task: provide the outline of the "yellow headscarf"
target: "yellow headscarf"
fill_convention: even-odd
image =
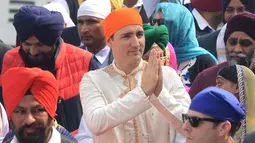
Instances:
[[[236,67],[237,69],[238,85],[239,91],[239,100],[241,104],[241,105],[245,106],[246,110],[246,119],[242,121],[241,127],[240,128],[236,134],[235,137],[235,141],[237,141],[239,143],[243,143],[244,138],[246,135],[247,134],[255,130],[255,88],[254,89],[255,81],[255,76],[253,72],[248,68],[244,66],[237,65]]]
[[[112,10],[113,10],[117,9],[122,8],[124,0],[110,0],[112,8]]]

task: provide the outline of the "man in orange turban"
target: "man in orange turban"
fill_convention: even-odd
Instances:
[[[9,70],[2,76],[3,96],[8,118],[10,122],[10,124],[15,136],[12,138],[11,143],[43,143],[54,142],[58,143],[62,142],[62,135],[53,127],[54,123],[54,118],[56,114],[56,110],[58,97],[58,90],[57,81],[53,75],[48,71],[44,71],[38,68],[31,68],[17,67]]]
[[[93,134],[93,142],[96,143],[102,142],[107,143],[115,143],[122,142],[135,143],[139,142],[143,143],[148,142],[168,143],[179,142],[185,142],[185,138],[177,132],[181,127],[181,114],[187,112],[190,101],[189,96],[175,71],[169,67],[160,67],[160,53],[157,49],[152,49],[148,62],[143,61],[142,58],[145,46],[144,29],[143,31],[142,19],[137,10],[132,8],[121,8],[111,12],[102,23],[107,44],[112,50],[114,60],[112,64],[105,68],[101,69],[85,74],[80,85],[81,98],[83,109],[83,118],[86,122],[88,127]],[[157,133],[161,132],[159,137]]]

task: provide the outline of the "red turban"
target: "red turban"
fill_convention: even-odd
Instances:
[[[53,119],[56,114],[57,103],[58,97],[58,90],[57,81],[53,75],[49,72],[48,71],[44,71],[38,68],[33,68],[15,67],[17,68],[12,68],[5,73],[2,77],[3,96],[4,102],[6,109],[8,118],[11,119],[12,114],[16,107],[28,91],[30,91],[35,98],[45,109],[49,115],[50,115]]]
[[[243,12],[239,14],[230,19],[231,20],[227,23],[227,27],[224,38],[225,43],[226,43],[228,39],[231,34],[237,31],[246,33],[249,36],[254,40],[255,40],[255,14],[253,14],[249,12]]]
[[[191,0],[191,2],[192,6],[198,10],[210,12],[218,12],[222,10],[222,0]]]
[[[106,40],[107,42],[111,37],[115,33],[120,29],[126,26],[131,25],[140,25],[142,28],[143,24],[142,19],[139,13],[136,9],[132,8],[121,8],[113,11],[107,16],[103,22],[104,36],[105,34]]]

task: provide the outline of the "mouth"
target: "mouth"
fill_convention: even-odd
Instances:
[[[36,128],[34,127],[29,127],[31,128],[26,128],[25,127],[24,132],[28,134],[32,134],[32,133],[36,132]]]
[[[128,52],[132,55],[140,55],[141,52],[139,51],[130,51]]]
[[[80,39],[87,41],[85,40],[90,40],[94,37],[90,36],[82,36],[82,38]]]

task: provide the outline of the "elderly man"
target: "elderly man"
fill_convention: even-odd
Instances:
[[[64,25],[64,21],[62,15],[58,12],[50,11],[45,8],[37,6],[24,6],[14,15],[14,26],[21,41],[21,46],[11,50],[5,55],[2,70],[2,75],[9,69],[15,67],[38,67],[44,70],[50,71],[55,76],[59,83],[59,95],[57,113],[58,116],[56,118],[59,124],[63,126],[70,132],[76,131],[78,129],[80,121],[82,115],[82,111],[79,93],[79,84],[84,73],[88,71],[92,54],[77,47],[67,44],[60,38]]]
[[[6,107],[7,114],[14,137],[8,139],[5,143],[67,143],[71,143],[75,142],[71,140],[65,136],[60,134],[54,126],[54,118],[56,114],[56,110],[58,99],[58,83],[54,76],[50,72],[42,70],[38,68],[31,68],[17,67],[9,70],[4,74],[2,78],[3,90],[3,96]]]
[[[105,1],[97,0],[85,0],[87,1],[83,2],[78,10],[78,31],[81,41],[83,45],[82,48],[85,49],[94,54],[93,58],[92,58],[90,66],[90,70],[93,70],[105,67],[112,63],[113,60],[112,53],[109,47],[106,45],[105,38],[101,24],[100,24],[111,11],[111,5],[109,0],[103,0]]]
[[[214,87],[210,87],[205,89],[198,94],[196,96],[192,101],[189,110],[187,114],[183,114],[183,123],[184,121],[183,128],[185,133],[186,139],[187,137],[186,143],[230,143],[234,142],[233,138],[236,132],[240,128],[241,122],[245,117],[245,112],[236,97],[231,93],[224,90]]]
[[[103,23],[103,28],[107,43],[112,49],[114,58],[114,62],[109,66],[105,68],[90,72],[84,75],[80,86],[81,98],[83,109],[84,118],[88,127],[93,134],[94,143],[102,142],[107,143],[127,142],[132,143],[139,142],[143,143],[150,142],[170,143],[179,142],[185,142],[183,137],[176,131],[177,127],[172,124],[169,113],[179,121],[181,118],[181,113],[186,112],[190,103],[190,99],[177,74],[171,67],[160,67],[160,52],[154,49],[150,53],[150,57],[148,63],[142,60],[145,43],[144,32],[142,24],[142,19],[137,10],[132,8],[121,8],[114,11],[107,16]],[[112,22],[117,19],[119,22]],[[161,132],[160,137],[157,135]],[[164,118],[165,116],[168,120]]]
[[[247,12],[244,12],[232,18],[228,23],[227,28],[224,39],[226,44],[226,52],[227,62],[225,62],[207,69],[201,72],[196,78],[193,83],[189,92],[191,97],[193,98],[196,94],[207,87],[211,86],[215,86],[216,84],[215,80],[220,69],[226,66],[230,65],[237,64],[245,66],[249,68],[254,72],[255,68],[255,64],[254,66],[255,60],[254,56],[255,44],[255,37],[254,33],[255,25],[255,15],[251,13]]]

